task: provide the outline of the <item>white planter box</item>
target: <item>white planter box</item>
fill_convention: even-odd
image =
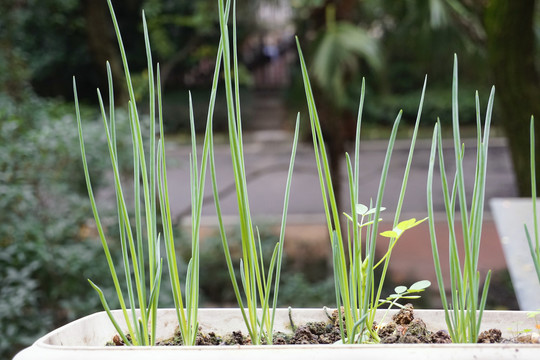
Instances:
[[[207,359],[240,360],[245,359],[254,360],[265,359],[324,360],[353,358],[364,359],[417,359],[421,358],[454,359],[540,359],[540,345],[526,344],[404,344],[378,345],[288,345],[266,346],[205,346],[183,347],[170,346],[150,347],[105,347],[105,343],[111,340],[116,332],[105,313],[100,312],[70,323],[46,335],[38,340],[30,347],[19,353],[13,360],[85,360],[89,359],[110,360],[128,359],[132,360]],[[527,313],[522,311],[485,311],[482,330],[497,328],[502,331],[504,337],[512,337],[518,330],[534,329],[536,324],[535,320],[527,317]],[[201,309],[199,313],[200,324],[204,332],[215,331],[219,336],[237,329],[246,333],[239,309]],[[175,309],[160,309],[158,313],[158,339],[168,338],[172,335],[177,323]],[[430,330],[435,331],[446,328],[443,310],[415,310],[415,317],[422,318]],[[292,309],[292,317],[296,326],[311,321],[324,321],[328,318],[322,309]],[[288,331],[290,327],[288,309],[279,309],[276,316],[275,328],[279,331]],[[120,320],[120,313],[115,310],[115,315]],[[378,310],[378,317],[385,311]]]

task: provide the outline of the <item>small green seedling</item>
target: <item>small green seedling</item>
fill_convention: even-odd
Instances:
[[[402,309],[404,306],[398,303],[399,300],[404,299],[412,300],[414,299],[418,299],[422,296],[418,295],[418,294],[428,288],[432,283],[428,280],[422,280],[414,283],[408,288],[402,285],[395,287],[394,291],[395,293],[388,296],[385,300],[381,299],[378,301],[381,303],[376,306],[379,307],[384,304],[389,304],[389,305],[380,322],[382,324],[387,315],[389,310],[393,307],[396,306]]]
[[[401,221],[391,230],[380,233],[381,236],[389,238],[391,241],[388,250],[383,257],[375,266],[374,268],[377,268],[390,254],[397,242],[401,237],[405,231],[410,229],[414,227],[427,220],[427,217],[423,219],[418,221],[417,222],[416,218],[412,218],[408,220]]]
[[[431,282],[428,280],[421,280],[413,284],[408,288],[402,285],[394,288],[395,293],[390,295],[384,300],[378,300],[383,304],[389,304],[389,309],[395,306],[401,308],[405,307],[397,302],[402,299],[418,299],[422,296],[416,294],[422,292],[430,286],[431,286]]]

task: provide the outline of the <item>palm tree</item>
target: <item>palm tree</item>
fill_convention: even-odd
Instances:
[[[346,138],[345,134],[349,125],[355,123],[353,116],[348,110],[351,101],[356,102],[360,99],[351,99],[351,86],[360,86],[359,75],[363,64],[376,74],[382,67],[382,60],[377,39],[369,35],[367,30],[353,23],[354,15],[353,7],[354,1],[344,1],[334,0],[325,2],[322,7],[316,7],[312,10],[313,18],[321,17],[317,15],[323,13],[322,21],[315,22],[317,36],[312,48],[310,71],[313,77],[315,87],[314,92],[318,99],[318,109],[322,128],[329,153],[330,170],[336,196],[336,201],[339,209],[341,204],[340,198],[341,182],[340,164],[344,156]]]

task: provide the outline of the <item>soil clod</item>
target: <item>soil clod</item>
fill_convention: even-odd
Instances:
[[[502,340],[502,335],[500,330],[496,329],[488,329],[490,330],[484,331],[478,336],[478,343],[500,343]]]
[[[443,344],[450,343],[452,342],[449,334],[448,331],[444,330],[440,330],[436,332],[432,335],[432,337],[431,342],[435,344]]]
[[[410,323],[411,323],[414,318],[413,314],[414,310],[412,304],[406,304],[397,314],[393,316],[393,320],[396,324],[401,325],[406,325]]]
[[[407,304],[396,314],[392,318],[393,321],[383,325],[378,329],[378,334],[382,343],[390,344],[395,343],[451,343],[450,337],[446,331],[441,330],[434,333],[428,330],[423,320],[414,317],[414,310],[412,304]]]
[[[123,346],[124,344],[123,340],[121,339],[119,335],[115,335],[112,340],[115,346]]]

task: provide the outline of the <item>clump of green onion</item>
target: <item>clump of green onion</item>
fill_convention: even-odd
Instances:
[[[210,140],[210,165],[215,204],[218,218],[221,238],[230,277],[236,298],[251,340],[253,344],[272,344],[273,338],[273,327],[278,294],[288,205],[294,160],[298,141],[299,125],[297,120],[286,186],[281,228],[279,239],[276,244],[267,270],[265,269],[260,237],[258,231],[254,227],[249,205],[243,148],[242,129],[239,90],[236,24],[236,1],[232,0],[232,59],[228,25],[228,17],[230,6],[230,0],[225,7],[223,0],[219,0],[219,10],[221,37],[218,55],[222,54],[228,114],[228,128],[230,147],[239,214],[242,254],[240,261],[240,270],[242,293],[236,279],[235,271],[230,252],[221,210],[217,185],[213,145]],[[271,302],[270,295],[273,291],[273,298]]]
[[[158,64],[156,80],[152,60],[146,20],[143,12],[143,26],[147,59],[149,84],[149,154],[145,152],[140,119],[125,50],[111,0],[107,0],[121,54],[129,97],[128,106],[133,148],[134,224],[131,219],[119,170],[116,141],[114,92],[111,68],[107,62],[109,97],[109,115],[107,115],[101,94],[98,89],[98,97],[113,170],[123,267],[128,296],[126,301],[111,255],[92,189],[86,157],[81,119],[75,78],[73,82],[78,129],[83,166],[94,217],[127,329],[126,334],[112,314],[102,290],[89,280],[91,284],[98,293],[103,306],[119,335],[126,345],[155,345],[156,321],[162,271],[162,261],[160,253],[161,236],[158,232],[157,211],[157,197],[161,211],[164,238],[173,293],[180,329],[184,344],[194,345],[198,329],[197,315],[198,311],[199,253],[199,229],[211,127],[207,127],[204,142],[201,170],[198,169],[192,105],[190,96],[190,119],[193,151],[190,160],[192,215],[192,257],[189,263],[185,286],[185,309],[177,268],[168,193],[162,109],[161,84]],[[156,146],[156,117],[159,123],[159,140]],[[158,115],[156,116],[156,88],[157,94]],[[145,251],[148,255],[145,263]]]
[[[478,265],[484,207],[486,172],[489,136],[495,89],[492,88],[486,111],[483,136],[482,131],[479,96],[476,92],[477,157],[472,198],[470,208],[467,205],[463,159],[465,149],[460,139],[458,111],[458,70],[457,55],[454,60],[452,95],[452,111],[453,139],[456,170],[453,180],[448,178],[444,165],[443,148],[440,121],[434,126],[427,184],[427,201],[432,249],[439,290],[445,312],[445,318],[452,341],[456,343],[476,343],[486,302],[491,275],[491,270],[487,273],[482,291],[480,294],[480,275]],[[433,175],[437,149],[438,154],[441,179],[449,236],[450,299],[447,299],[442,273],[435,228],[435,221],[433,207]],[[461,221],[461,230],[463,238],[464,258],[459,258],[456,221]],[[459,200],[459,211],[456,218],[456,200]]]

